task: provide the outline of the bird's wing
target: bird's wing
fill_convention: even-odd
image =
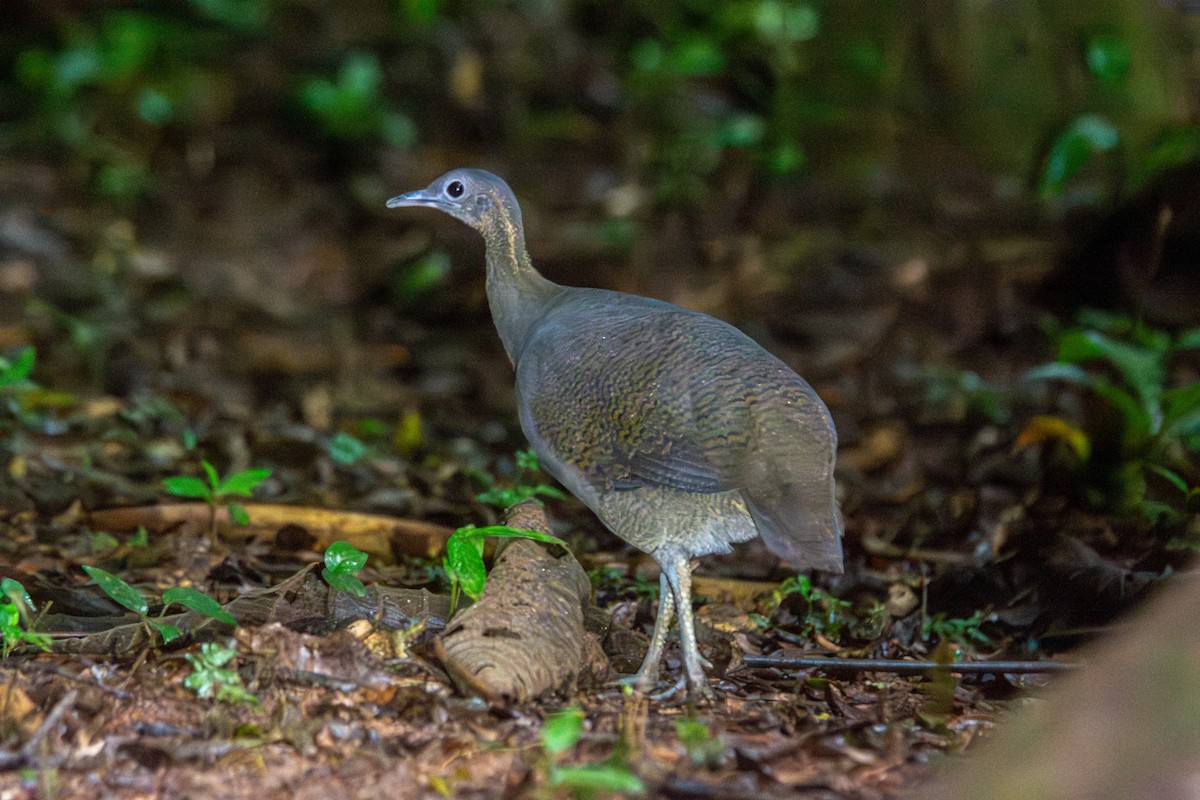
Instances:
[[[718,320],[657,302],[583,291],[567,298],[542,321],[517,359],[517,388],[524,431],[548,469],[578,497],[596,510],[603,494],[658,486],[697,494],[739,490],[762,537],[773,552],[796,564],[838,571],[841,564],[840,526],[833,495],[833,456],[837,440],[827,409],[809,385],[743,334]]]
[[[713,318],[652,300],[602,292],[584,290],[552,310],[523,348],[517,363],[517,386],[524,430],[545,461],[572,475],[568,488],[583,482],[594,490],[622,490],[651,485],[705,494],[743,488],[757,476],[743,466],[763,449],[792,444],[805,449],[792,430],[765,430],[774,423],[762,413],[774,405],[766,393],[795,390],[779,381],[798,377],[737,330]]]

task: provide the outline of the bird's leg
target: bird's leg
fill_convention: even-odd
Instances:
[[[692,691],[698,695],[707,699],[713,699],[713,692],[708,683],[704,670],[713,666],[700,655],[696,641],[694,623],[690,597],[691,579],[691,567],[687,557],[680,555],[676,555],[662,565],[662,575],[670,585],[678,614],[679,630],[687,679]]]
[[[674,613],[675,598],[666,575],[663,569],[660,573],[660,603],[648,651],[638,672],[635,677],[634,686],[639,691],[646,692],[653,688],[656,683],[664,647]]]

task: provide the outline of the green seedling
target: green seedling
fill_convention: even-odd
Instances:
[[[706,723],[693,717],[686,717],[675,720],[674,725],[676,735],[694,764],[711,769],[720,768],[724,756],[724,745],[718,737],[714,736]]]
[[[813,586],[810,577],[803,575],[798,575],[785,580],[772,594],[772,600],[776,610],[790,595],[797,595],[803,600],[804,608],[798,619],[803,627],[803,635],[808,636],[818,634],[831,641],[837,642],[849,626],[853,625],[855,621],[850,602],[831,595]]]
[[[234,496],[249,497],[257,487],[271,475],[271,470],[266,468],[254,468],[243,470],[221,478],[211,463],[204,459],[200,462],[208,482],[192,476],[172,476],[163,480],[163,490],[169,494],[185,498],[203,500],[210,508],[210,533],[216,535],[216,509],[224,505],[234,523],[245,526],[250,523],[249,515],[243,506],[228,499]]]
[[[163,644],[169,644],[182,636],[182,632],[177,626],[149,617],[149,603],[141,592],[120,578],[101,568],[84,565],[83,569],[111,599],[139,616],[145,625],[159,634]],[[160,615],[165,615],[168,605],[178,604],[226,624],[236,625],[238,621],[216,601],[198,590],[190,587],[174,587],[165,591],[162,597],[162,610]]]
[[[982,645],[987,646],[992,644],[992,639],[980,627],[985,623],[994,620],[994,615],[981,611],[977,611],[968,618],[949,618],[944,614],[938,614],[925,619],[922,624],[922,634],[925,639],[935,636],[940,640],[954,642],[966,648]]]
[[[182,631],[176,626],[160,622],[149,617],[149,606],[144,596],[136,589],[120,578],[99,567],[84,565],[83,569],[111,599],[139,616],[147,627],[157,632],[161,638],[163,644],[168,644],[182,636]]]
[[[201,645],[199,653],[188,653],[184,656],[194,670],[184,678],[184,686],[197,694],[202,699],[212,697],[222,702],[258,705],[260,700],[245,688],[240,674],[235,670],[228,668],[227,664],[239,654],[235,649],[212,642],[206,642]]]
[[[331,544],[325,551],[322,577],[333,588],[356,597],[362,597],[366,594],[365,586],[356,574],[367,563],[368,555],[344,541],[339,541]]]
[[[411,120],[392,106],[383,91],[383,69],[376,54],[355,50],[347,54],[335,79],[313,77],[304,82],[297,93],[298,104],[315,119],[323,133],[332,139],[348,142],[382,141],[394,147],[406,149],[416,141],[416,129]]]
[[[1046,157],[1038,183],[1038,193],[1042,200],[1051,200],[1061,196],[1069,182],[1083,166],[1100,154],[1112,151],[1120,144],[1120,135],[1114,125],[1103,117],[1093,114],[1081,114],[1071,121],[1055,138]]]
[[[162,596],[162,601],[164,605],[164,613],[167,606],[177,604],[226,624],[237,626],[237,621],[219,602],[193,587],[180,586],[167,589]]]
[[[1174,335],[1146,327],[1127,318],[1093,311],[1081,315],[1080,324],[1059,334],[1056,361],[1031,370],[1026,377],[1035,380],[1054,380],[1086,390],[1095,401],[1090,416],[1081,423],[1055,416],[1034,417],[1015,442],[1018,447],[1045,441],[1062,441],[1074,464],[1064,468],[1078,477],[1085,498],[1093,506],[1158,520],[1179,521],[1190,508],[1200,508],[1200,463],[1200,383],[1171,381],[1172,360],[1183,351],[1200,349],[1200,328]]]
[[[534,482],[541,467],[537,455],[531,450],[519,450],[515,456],[518,473],[511,486],[505,487],[496,486],[494,479],[484,473],[477,476],[481,480],[488,483],[488,488],[476,496],[479,501],[501,509],[506,509],[528,499],[543,497],[555,499],[563,499],[567,496],[560,490],[544,482]]]
[[[22,584],[12,578],[4,578],[0,583],[0,643],[0,654],[6,659],[16,647],[26,644],[44,651],[50,651],[50,636],[34,631],[32,615],[36,609],[32,600]]]
[[[0,406],[22,425],[29,427],[36,427],[40,420],[37,410],[68,406],[76,400],[72,395],[45,389],[34,382],[31,377],[36,364],[36,350],[32,347],[24,347],[10,358],[0,357]]]
[[[111,552],[120,546],[120,542],[111,534],[105,531],[96,531],[91,534],[89,543],[91,554],[98,554]]]
[[[451,614],[456,609],[460,594],[465,594],[473,600],[477,600],[483,591],[486,581],[486,571],[483,561],[484,539],[489,537],[506,538],[525,538],[566,547],[566,543],[556,537],[533,531],[517,529],[501,525],[479,528],[469,525],[455,531],[448,539],[443,566],[445,573],[451,584]]]
[[[139,525],[134,533],[129,539],[128,544],[130,548],[139,549],[145,549],[149,547],[149,538],[147,529],[143,526]]]
[[[327,446],[330,456],[335,463],[346,466],[354,464],[366,456],[369,451],[369,447],[359,439],[345,432],[339,432],[330,438]]]
[[[36,362],[36,350],[32,347],[24,347],[11,359],[0,357],[0,391],[6,391],[34,386],[30,378]]]
[[[584,714],[579,708],[573,707],[552,715],[546,719],[542,732],[542,742],[547,757],[544,764],[548,784],[552,787],[564,789],[576,798],[591,798],[601,794],[623,793],[630,794],[640,794],[646,790],[642,782],[617,756],[596,764],[572,765],[560,765],[562,758],[582,739]]]

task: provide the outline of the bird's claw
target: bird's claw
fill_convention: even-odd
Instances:
[[[669,687],[661,691],[652,691],[657,683],[656,678],[644,676],[639,673],[622,677],[613,682],[614,685],[631,688],[634,692],[645,695],[656,702],[662,702],[680,698],[681,695],[695,702],[712,703],[718,698],[707,680],[689,684],[686,674],[682,675]]]

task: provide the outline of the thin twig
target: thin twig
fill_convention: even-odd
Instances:
[[[38,728],[22,747],[20,753],[28,761],[33,761],[36,755],[50,734],[58,725],[74,704],[79,694],[79,689],[71,689],[57,702]]]
[[[806,669],[843,672],[859,672],[868,671],[889,672],[900,675],[924,674],[939,670],[962,674],[1032,674],[1074,671],[1080,664],[1049,661],[1006,661],[941,663],[922,661],[908,661],[889,659],[865,659],[822,657],[772,657],[748,656],[744,658],[745,666],[751,668],[775,668],[795,670]]]

